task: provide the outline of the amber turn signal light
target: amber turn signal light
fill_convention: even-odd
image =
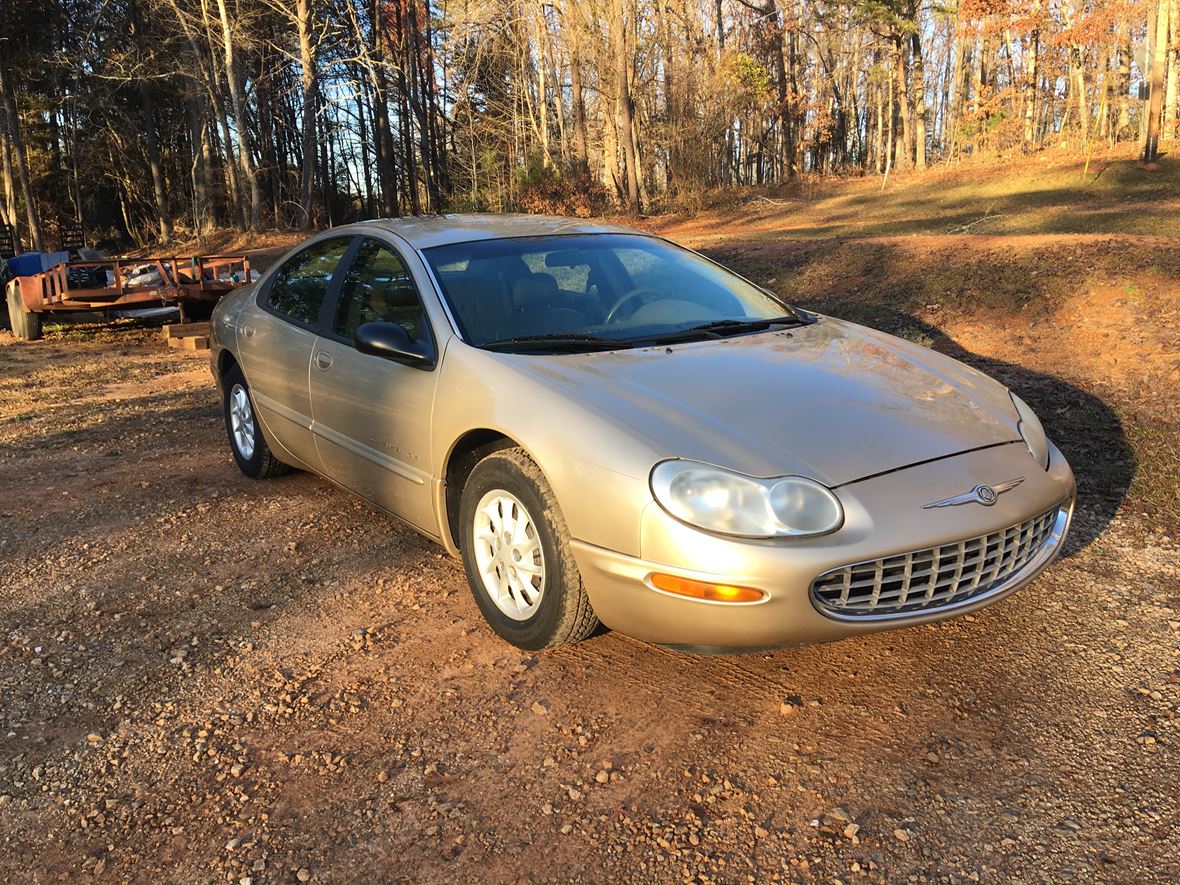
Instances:
[[[650,580],[653,586],[663,591],[687,597],[718,602],[734,602],[745,603],[762,601],[766,594],[756,589],[701,581],[670,575],[657,573],[650,576]]]

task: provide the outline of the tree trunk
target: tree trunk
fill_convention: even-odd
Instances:
[[[873,145],[875,171],[879,174],[884,173],[884,156],[885,152],[883,144],[885,124],[883,102],[883,87],[878,83],[874,88],[875,104],[875,138]]]
[[[938,101],[930,128],[932,133],[932,146],[937,146],[938,153],[947,160],[946,121],[950,108],[951,91],[953,79],[952,67],[954,52],[953,22],[948,21],[944,52],[939,65]]]
[[[428,3],[424,0],[420,19],[417,5],[412,6],[409,29],[411,68],[413,83],[410,96],[412,105],[418,120],[421,158],[430,211],[441,211],[443,200],[442,184],[445,178],[437,120],[441,116],[438,112],[435,95],[434,78],[430,48],[430,31]]]
[[[189,133],[193,156],[191,170],[191,177],[193,192],[193,203],[192,212],[195,231],[198,236],[207,232],[211,225],[211,217],[208,194],[210,186],[210,174],[212,163],[211,152],[202,107],[197,95],[192,94],[187,101]]]
[[[1142,155],[1145,162],[1155,162],[1158,158],[1165,83],[1164,85],[1169,19],[1169,0],[1159,0],[1152,4],[1148,30],[1151,46],[1151,51],[1148,60],[1150,64],[1148,83],[1148,94],[1145,104],[1146,135]]]
[[[31,240],[35,250],[41,251],[44,245],[40,219],[32,194],[24,143],[22,136],[19,116],[6,69],[7,59],[0,54],[0,108],[5,119],[8,141],[11,145],[19,182],[26,207],[26,212]]]
[[[901,170],[908,168],[911,162],[910,147],[911,143],[909,79],[905,56],[905,43],[899,36],[893,39],[895,51],[896,75],[898,86],[898,108],[900,120],[900,130],[897,135],[894,164],[894,168]]]
[[[785,163],[788,179],[794,176],[794,170],[789,158],[793,148],[794,135],[789,96],[789,88],[786,57],[784,51],[784,31],[782,17],[775,0],[766,0],[762,15],[767,23],[769,31],[768,39],[776,91],[777,115],[782,134],[783,149],[787,159]]]
[[[1170,0],[1170,43],[1172,47],[1168,54],[1168,67],[1166,91],[1164,105],[1164,120],[1161,131],[1161,138],[1165,141],[1171,141],[1180,136],[1180,119],[1178,119],[1178,105],[1180,86],[1180,0]]]
[[[15,230],[17,226],[17,206],[12,169],[12,154],[10,141],[5,134],[3,107],[0,107],[0,175],[2,179],[4,195],[4,211],[0,213],[0,222],[10,225]]]
[[[359,159],[364,178],[363,214],[367,219],[375,216],[375,206],[372,173],[372,165],[369,160],[372,127],[367,125],[365,109],[369,100],[368,82],[362,71],[356,69],[355,98],[358,127],[358,142],[360,154]]]
[[[225,60],[225,69],[236,126],[239,160],[243,174],[249,187],[249,228],[256,231],[260,226],[261,218],[261,193],[252,155],[251,141],[248,122],[245,111],[245,101],[237,71],[233,39],[225,0],[217,0],[222,32]]]
[[[915,142],[915,166],[919,169],[926,168],[926,127],[927,111],[924,63],[920,35],[917,31],[911,35],[912,67],[912,75],[915,92]],[[912,14],[917,25],[917,11]]]
[[[212,44],[209,57],[202,51],[196,35],[178,5],[177,0],[167,0],[179,25],[184,33],[193,55],[194,64],[207,93],[226,153],[225,174],[229,198],[230,218],[244,227],[245,218],[242,213],[241,191],[237,176],[230,138],[228,122],[216,82],[217,76],[212,56]],[[210,180],[212,175],[212,163],[207,165]],[[217,133],[210,131],[211,138],[216,141]],[[207,30],[205,36],[212,38]]]
[[[620,177],[621,156],[618,146],[618,128],[612,113],[604,108],[602,129],[603,143],[603,165],[602,178],[603,184],[612,196],[619,204],[623,204],[626,198],[625,175]]]
[[[958,143],[958,135],[962,122],[962,114],[965,107],[964,94],[967,87],[967,78],[964,71],[970,66],[964,64],[965,54],[969,52],[970,43],[960,31],[957,9],[950,28],[951,45],[948,50],[954,57],[947,61],[951,68],[950,77],[950,97],[943,121],[944,129],[943,139],[945,156],[949,160],[954,160]]]
[[[982,36],[973,35],[971,50],[971,66],[970,71],[971,85],[968,93],[969,97],[968,108],[970,119],[971,137],[968,141],[973,156],[979,151],[982,127],[980,117],[984,86],[986,82],[986,65],[985,60],[986,50]]]
[[[1073,46],[1071,50],[1071,88],[1074,92],[1075,98],[1075,105],[1078,113],[1079,135],[1079,144],[1085,143],[1088,135],[1090,124],[1090,109],[1085,75],[1084,60],[1081,46]]]
[[[284,209],[289,191],[288,183],[285,133],[288,127],[282,122],[286,96],[286,76],[279,82],[278,96],[268,72],[277,66],[269,50],[259,53],[255,87],[258,127],[258,146],[260,165],[258,171],[261,189],[269,201],[271,217],[278,223],[286,214]],[[286,75],[287,70],[285,65],[278,68]]]
[[[335,183],[334,176],[335,167],[331,136],[328,130],[328,121],[324,113],[322,96],[317,93],[317,102],[315,119],[320,129],[318,139],[319,161],[320,165],[319,176],[322,187],[320,206],[326,215],[326,219],[320,217],[317,211],[315,219],[315,228],[320,229],[325,220],[327,228],[334,226]]]
[[[893,164],[895,106],[894,97],[894,80],[895,72],[891,71],[887,82],[886,135],[884,142],[884,162],[883,177],[887,179]]]
[[[1121,18],[1119,23],[1116,37],[1118,48],[1118,67],[1116,85],[1119,96],[1119,109],[1115,132],[1115,141],[1126,138],[1130,129],[1130,60],[1132,56],[1129,25],[1125,18]]]
[[[1028,58],[1024,89],[1024,101],[1023,116],[1024,120],[1023,143],[1025,151],[1033,150],[1034,145],[1037,90],[1039,73],[1038,68],[1040,49],[1040,29],[1039,22],[1042,0],[1033,0],[1032,14],[1037,21],[1030,34],[1030,44],[1027,52]]]
[[[383,213],[385,217],[396,217],[400,214],[397,183],[396,150],[389,117],[388,98],[388,83],[385,72],[385,48],[387,44],[382,37],[386,27],[381,0],[373,0],[372,10],[373,22],[370,51],[373,58],[374,82],[373,114],[375,134],[375,147],[378,165],[378,176],[381,189]]]
[[[303,226],[307,225],[310,218],[314,172],[316,91],[318,87],[315,50],[311,36],[311,0],[295,0],[295,16],[300,52],[302,99],[302,143],[303,161],[301,171],[299,201]]]
[[[534,36],[536,42],[537,62],[538,131],[540,136],[542,163],[546,169],[554,166],[550,144],[550,118],[548,70],[545,60],[548,27],[545,18],[544,4],[539,4],[535,19]]]
[[[788,100],[790,104],[788,115],[792,125],[787,143],[787,178],[794,178],[800,171],[801,150],[804,138],[805,109],[801,107],[802,103],[798,101],[799,83],[799,28],[795,26],[797,6],[795,0],[790,1],[792,25],[787,31],[788,49]]]
[[[585,104],[581,76],[581,65],[577,52],[572,50],[570,61],[571,89],[571,96],[573,119],[573,143],[575,163],[582,172],[588,171],[588,147]]]
[[[401,51],[397,54],[398,127],[402,153],[405,188],[411,214],[419,216],[422,212],[417,159],[414,149],[412,128],[413,124],[409,93],[410,80],[407,76],[407,40],[405,29],[407,24],[404,16],[398,16],[395,22],[398,41],[396,48]],[[395,55],[392,44],[388,47],[391,57]]]
[[[153,193],[161,241],[168,242],[173,238],[173,221],[168,205],[167,193],[161,161],[158,127],[153,97],[148,80],[140,78],[138,84],[142,125],[142,132],[152,180]],[[135,40],[143,40],[143,27],[138,5],[133,2],[128,7]]]
[[[626,184],[626,208],[631,215],[638,215],[640,211],[639,171],[636,167],[637,153],[635,149],[634,110],[629,81],[630,60],[627,47],[623,0],[615,0],[610,26],[615,55],[616,103],[616,123],[619,133],[618,140],[624,168]]]
[[[163,242],[169,242],[173,237],[173,220],[168,206],[167,195],[161,161],[154,103],[146,80],[139,80],[139,87],[143,125],[144,142],[152,178],[153,194],[156,206],[160,237]]]

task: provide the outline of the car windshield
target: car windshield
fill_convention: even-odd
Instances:
[[[591,234],[485,240],[428,248],[424,252],[466,341],[474,345],[504,350],[573,350],[606,349],[671,340],[689,340],[763,330],[776,323],[804,323],[806,318],[756,286],[689,251],[651,236],[621,234]]]

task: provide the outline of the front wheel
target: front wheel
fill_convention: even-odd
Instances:
[[[463,488],[460,506],[461,548],[466,575],[476,601],[486,621],[502,638],[524,650],[539,650],[579,641],[591,635],[599,627],[569,547],[567,530],[555,498],[541,471],[522,448],[509,448],[492,453],[477,464]]]
[[[239,469],[248,477],[257,479],[273,477],[287,472],[291,469],[274,457],[263,434],[253,407],[246,381],[240,367],[233,365],[226,373],[224,380],[224,417],[231,450]]]

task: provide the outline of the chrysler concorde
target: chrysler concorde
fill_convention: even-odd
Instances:
[[[1075,484],[1069,465],[1020,396],[970,367],[916,344],[834,318],[800,310],[709,260],[663,239],[617,225],[535,216],[457,215],[364,222],[316,234],[282,258],[260,280],[229,295],[214,310],[211,364],[221,392],[231,453],[245,475],[263,479],[293,468],[312,471],[390,514],[460,558],[479,610],[499,636],[527,650],[586,639],[602,624],[645,641],[702,650],[748,650],[824,641],[971,612],[1001,599],[1040,573],[1060,551],[1073,511]]]

